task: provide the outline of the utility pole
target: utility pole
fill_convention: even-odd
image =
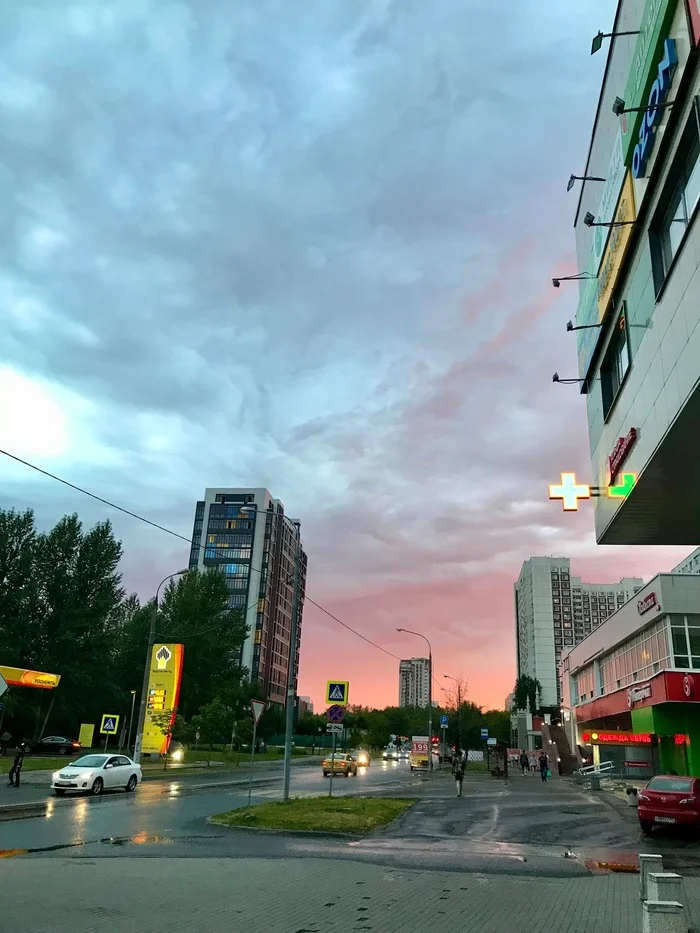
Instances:
[[[299,523],[295,522],[297,533],[295,549],[293,584],[293,591],[290,632],[289,661],[288,665],[285,730],[285,746],[283,772],[283,801],[287,801],[289,797],[291,770],[292,744],[294,727],[294,711],[296,695],[296,682],[297,676],[296,659],[298,632],[298,620],[300,577],[300,558],[301,544],[299,538]]]

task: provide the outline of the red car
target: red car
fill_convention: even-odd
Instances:
[[[659,775],[650,779],[638,796],[638,813],[641,829],[647,836],[655,825],[667,825],[700,826],[700,779],[669,775]]]

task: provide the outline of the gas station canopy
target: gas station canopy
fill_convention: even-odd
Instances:
[[[0,674],[9,686],[26,687],[30,687],[42,689],[52,689],[58,686],[60,681],[61,675],[37,671],[18,668],[0,665]]]

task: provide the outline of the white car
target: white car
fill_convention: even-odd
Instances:
[[[142,778],[142,770],[140,765],[124,755],[91,754],[80,757],[60,770],[53,773],[51,785],[57,796],[63,796],[68,792],[89,793],[98,796],[108,789],[121,788],[128,792],[134,791]]]

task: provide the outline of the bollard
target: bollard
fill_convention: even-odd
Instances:
[[[640,853],[639,857],[640,899],[643,901],[647,900],[647,888],[648,872],[652,872],[663,873],[663,860],[661,855]]]
[[[682,905],[677,902],[645,901],[643,905],[643,918],[642,933],[688,933]]]
[[[680,902],[682,897],[682,879],[679,874],[667,872],[660,872],[649,871],[647,875],[647,894],[646,899],[650,901],[669,902]]]

